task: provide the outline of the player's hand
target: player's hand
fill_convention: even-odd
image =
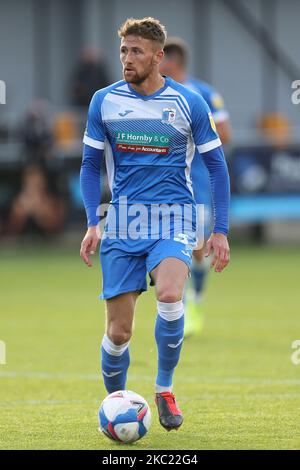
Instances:
[[[219,233],[213,233],[208,240],[206,244],[205,256],[208,257],[212,252],[213,258],[210,267],[214,268],[215,272],[221,272],[228,265],[230,258],[230,250],[228,242],[226,235]]]
[[[90,255],[93,255],[95,252],[100,239],[99,234],[97,230],[97,226],[92,226],[94,227],[89,227],[84,238],[83,239],[81,244],[80,255],[84,262],[88,267],[92,267],[92,263],[90,260]]]

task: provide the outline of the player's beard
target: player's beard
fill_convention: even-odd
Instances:
[[[127,78],[126,80],[125,70],[123,73],[124,79],[129,83],[140,85],[148,78],[151,73],[153,68],[153,63],[151,59],[151,63],[148,68],[141,73],[137,73],[134,69],[135,74],[129,79]]]

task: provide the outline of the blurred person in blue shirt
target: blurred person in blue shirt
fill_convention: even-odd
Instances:
[[[189,54],[187,45],[180,37],[168,37],[164,50],[165,56],[160,68],[161,73],[170,77],[186,86],[188,88],[202,95],[210,109],[216,126],[216,130],[223,144],[229,143],[231,136],[231,131],[228,112],[225,107],[223,97],[211,85],[203,81],[188,75],[187,68]],[[204,318],[202,304],[203,291],[206,278],[208,274],[208,263],[204,257],[204,248],[193,251],[193,263],[191,271],[192,282],[185,292],[186,312],[185,336],[198,333],[202,330]],[[196,204],[204,204],[204,238],[207,239],[211,233],[212,215],[212,205],[209,174],[202,158],[194,158],[192,162],[191,171],[191,176]],[[195,152],[199,153],[196,148]]]

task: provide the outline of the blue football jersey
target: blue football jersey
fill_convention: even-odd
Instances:
[[[210,85],[193,77],[188,77],[184,84],[188,88],[200,94],[204,99],[208,105],[213,116],[214,122],[217,124],[230,118],[229,115],[225,108],[222,96]],[[191,170],[191,178],[194,183],[194,195],[195,199],[198,204],[205,204],[207,211],[211,205],[211,191],[208,171],[202,160],[197,153],[197,149]]]
[[[123,80],[96,92],[90,104],[87,126],[83,142],[92,147],[105,150],[105,154],[109,183],[112,195],[111,204],[119,204],[120,198],[126,196],[128,204],[175,204],[195,204],[191,175],[191,165],[197,148],[196,158],[202,158],[199,154],[207,152],[221,145],[210,109],[201,95],[167,77],[164,86],[154,94],[145,96],[137,93],[130,84]]]
[[[208,105],[212,113],[215,123],[217,124],[228,119],[229,119],[229,114],[225,107],[224,101],[222,96],[216,91],[214,87],[203,81],[197,79],[193,77],[188,77],[184,84],[186,86],[195,92],[200,93]]]

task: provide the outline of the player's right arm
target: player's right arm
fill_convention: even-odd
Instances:
[[[89,267],[93,266],[90,260],[90,255],[95,253],[100,237],[97,228],[99,221],[99,217],[97,213],[98,208],[101,201],[101,166],[103,158],[105,135],[101,117],[101,102],[99,92],[94,95],[89,108],[87,126],[83,141],[84,142],[83,155],[80,173],[80,181],[81,191],[86,212],[88,229],[81,243],[80,256]]]
[[[231,128],[230,123],[229,114],[225,106],[223,98],[218,92],[214,91],[208,95],[205,99],[212,113],[214,121],[216,125],[217,132],[219,136],[222,143],[225,144],[229,143],[231,139]]]

